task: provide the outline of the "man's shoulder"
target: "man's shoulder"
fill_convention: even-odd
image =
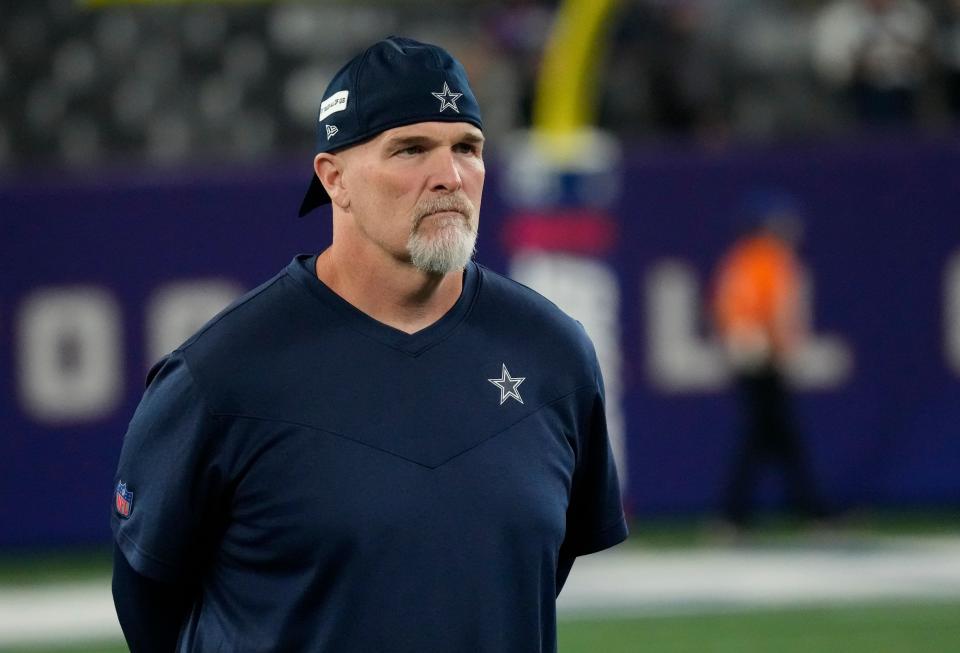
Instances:
[[[484,287],[489,293],[491,298],[505,308],[512,310],[520,310],[527,311],[530,315],[554,322],[561,328],[579,328],[579,323],[560,308],[552,301],[528,286],[480,264],[477,264],[482,273]]]
[[[323,309],[291,271],[296,261],[268,280],[244,294],[212,318],[176,350],[197,372],[214,374],[223,369],[235,369],[239,366],[253,370],[274,360],[276,353],[289,348],[289,344],[300,339],[299,335],[309,330],[315,332],[323,329]]]
[[[581,351],[589,360],[594,357],[593,346],[582,325],[553,302],[535,290],[519,282],[478,264],[482,274],[483,286],[478,307],[483,319],[494,321],[523,337],[549,340],[569,351]]]
[[[230,344],[234,340],[242,340],[271,322],[275,322],[279,316],[276,311],[284,306],[290,293],[291,284],[285,269],[271,278],[240,296],[208,321],[180,346],[177,350],[188,351],[194,356],[199,355],[211,348],[215,348],[220,344]]]

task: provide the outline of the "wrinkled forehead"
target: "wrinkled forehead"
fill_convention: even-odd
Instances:
[[[483,142],[484,138],[482,131],[472,124],[465,122],[445,122],[436,121],[414,123],[389,129],[377,135],[372,141],[381,144],[393,141],[414,139],[419,138],[444,141],[458,142],[464,140],[472,142]]]
[[[466,141],[477,143],[483,143],[483,132],[467,122],[416,122],[411,124],[384,130],[372,138],[352,147],[344,148],[341,152],[364,147],[378,147],[394,141],[405,141],[418,139],[455,142]]]
[[[348,160],[376,155],[394,147],[402,147],[414,145],[426,145],[440,143],[451,145],[464,142],[479,145],[484,142],[483,132],[472,124],[464,122],[435,121],[437,122],[419,122],[388,129],[365,141],[339,150],[337,154]]]

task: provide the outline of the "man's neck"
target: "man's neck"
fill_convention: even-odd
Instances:
[[[317,257],[315,269],[318,278],[334,292],[353,306],[381,323],[411,334],[426,328],[437,321],[452,308],[460,296],[463,284],[463,274],[460,270],[442,275],[426,273],[416,268],[410,263],[386,258],[375,263],[362,263],[343,249],[330,247]]]

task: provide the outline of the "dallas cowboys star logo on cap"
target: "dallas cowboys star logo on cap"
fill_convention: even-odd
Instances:
[[[441,112],[448,108],[452,108],[455,112],[459,113],[460,112],[456,102],[463,94],[459,93],[451,92],[446,81],[444,83],[442,92],[432,92],[431,94],[435,97],[440,100],[441,103],[439,111]]]
[[[518,388],[521,383],[525,380],[525,377],[511,377],[509,372],[504,364],[502,364],[502,373],[500,378],[488,379],[488,381],[496,386],[500,389],[500,406],[509,398],[513,396],[519,403],[524,404],[523,400],[519,393]]]

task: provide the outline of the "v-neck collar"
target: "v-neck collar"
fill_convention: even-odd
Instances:
[[[477,265],[471,260],[464,270],[463,286],[459,297],[453,306],[438,320],[417,332],[410,334],[380,322],[354,306],[334,292],[316,276],[315,267],[317,255],[313,254],[301,254],[296,256],[287,268],[287,272],[323,303],[338,313],[348,326],[385,345],[415,356],[427,350],[447,337],[462,321],[470,311],[480,287],[480,273]]]

